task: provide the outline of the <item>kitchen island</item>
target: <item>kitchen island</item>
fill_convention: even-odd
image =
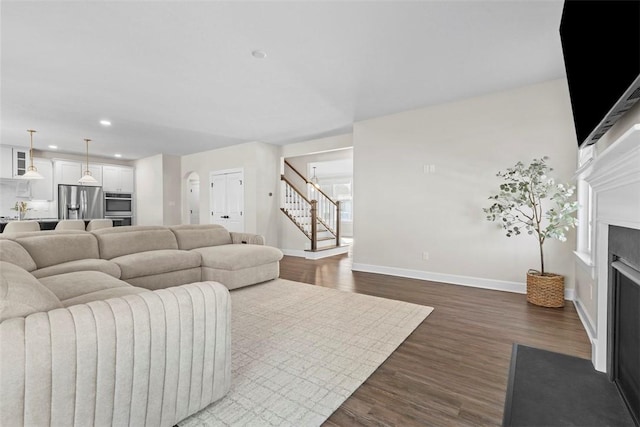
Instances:
[[[24,221],[36,221],[39,223],[41,231],[48,230],[54,230],[57,224],[60,220],[53,218],[25,218]],[[7,223],[13,221],[18,221],[18,219],[12,218],[0,218],[0,233],[2,233]],[[123,220],[119,219],[113,219],[113,226],[122,226]],[[91,220],[85,220],[85,227]]]

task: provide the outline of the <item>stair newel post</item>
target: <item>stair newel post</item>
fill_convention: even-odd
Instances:
[[[336,217],[335,221],[336,241],[336,246],[340,246],[340,235],[341,211],[341,203],[340,201],[336,201],[336,207],[335,211]]]
[[[317,200],[313,199],[315,200],[311,200],[311,250],[316,252],[317,248]]]

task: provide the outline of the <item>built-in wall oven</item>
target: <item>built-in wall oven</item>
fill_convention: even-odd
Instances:
[[[133,195],[130,193],[122,193],[104,192],[104,217],[109,218],[114,220],[114,225],[117,220],[120,226],[132,225],[133,211]]]

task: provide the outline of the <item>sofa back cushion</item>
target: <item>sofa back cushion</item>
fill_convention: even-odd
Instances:
[[[48,289],[23,268],[5,261],[0,261],[0,322],[10,318],[19,317],[24,317],[30,314],[38,312],[47,311],[58,308],[63,308],[60,300]]]
[[[39,269],[67,262],[85,259],[95,259],[99,258],[98,245],[96,238],[90,233],[78,231],[74,232],[67,231],[63,233],[50,232],[49,234],[39,234],[15,238],[15,240],[28,251]]]
[[[0,261],[8,262],[19,266],[27,271],[31,272],[37,268],[36,263],[27,251],[18,243],[12,240],[6,239],[0,239]]]
[[[178,243],[179,249],[185,250],[189,250],[197,248],[223,245],[232,243],[232,239],[228,230],[223,226],[215,224],[196,224],[192,225],[179,225],[170,227],[171,231],[175,234]]]
[[[172,249],[178,249],[176,238],[169,228],[156,226],[126,226],[101,229],[90,232],[97,237],[101,259],[112,259],[118,257],[135,253],[157,250]]]

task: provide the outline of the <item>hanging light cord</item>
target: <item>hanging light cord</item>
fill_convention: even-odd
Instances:
[[[86,170],[84,173],[84,175],[92,175],[90,171],[89,170],[89,154],[88,145],[91,140],[92,139],[87,139],[85,138],[84,140],[86,144]]]
[[[36,171],[36,169],[33,164],[33,133],[35,133],[37,131],[35,130],[30,129],[26,131],[30,133],[30,150],[29,154],[30,158],[30,165],[29,170]]]

